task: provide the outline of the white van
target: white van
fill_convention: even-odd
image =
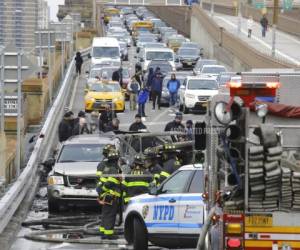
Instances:
[[[119,63],[117,64],[121,65],[121,55],[120,46],[118,41],[116,38],[106,37],[97,37],[93,39],[91,54],[91,66],[92,66],[96,64],[100,64],[104,62],[110,61],[114,63]]]
[[[143,70],[147,70],[148,66],[152,60],[161,60],[168,61],[171,65],[174,72],[176,69],[175,62],[175,58],[174,51],[168,48],[146,48],[143,50],[143,54],[140,60],[141,61]]]

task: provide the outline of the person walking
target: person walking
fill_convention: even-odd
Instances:
[[[187,122],[186,120],[186,140],[191,141],[193,140],[193,122],[192,120],[188,120]]]
[[[263,16],[260,21],[260,23],[262,27],[262,37],[265,37],[266,35],[266,34],[268,27],[268,20],[266,16],[267,15],[263,15]]]
[[[129,131],[136,132],[140,131],[141,130],[146,130],[147,128],[143,123],[141,118],[143,117],[139,114],[136,114],[135,117],[135,122],[130,125],[129,130]]]
[[[171,75],[171,79],[168,81],[167,86],[168,91],[169,89],[170,99],[170,106],[174,106],[177,102],[178,91],[180,87],[180,81],[176,79],[176,75],[174,73]]]
[[[119,153],[116,149],[112,148],[108,148],[107,159],[99,163],[97,169],[97,175],[99,179],[96,189],[98,196],[98,201],[102,208],[102,217],[101,224],[99,230],[102,236],[102,239],[107,239],[111,240],[119,238],[114,234],[114,228],[117,214],[119,210],[120,205],[120,201],[122,190],[121,178],[119,176],[121,172],[118,162],[120,157]],[[103,156],[104,154],[105,153],[103,150]]]
[[[122,86],[123,78],[123,70],[121,66],[119,69],[113,72],[112,77],[112,81],[116,81],[119,82],[120,86]]]
[[[154,71],[152,67],[150,67],[149,70],[147,78],[147,80],[146,84],[147,88],[151,88],[151,85],[154,74]]]
[[[143,88],[139,93],[138,100],[138,112],[141,116],[142,117],[147,117],[145,113],[145,105],[149,97],[149,92],[147,88]]]
[[[251,38],[252,33],[253,23],[254,23],[253,20],[252,16],[249,16],[248,20],[247,21],[248,36],[248,38]]]
[[[87,122],[86,119],[86,115],[84,111],[79,111],[77,118],[74,119],[74,122],[73,135],[77,135],[85,133],[89,134],[90,132],[88,128]]]
[[[105,133],[110,132],[114,132],[112,133],[118,134],[120,132],[119,128],[120,122],[118,118],[113,118],[112,121],[109,122],[104,131]]]
[[[161,73],[160,73],[157,71],[154,76],[152,80],[151,87],[152,92],[152,96],[153,108],[151,109],[155,110],[156,102],[159,110],[160,108],[160,104],[162,89],[162,85],[163,79]]]
[[[117,116],[115,112],[112,112],[110,105],[107,105],[105,108],[105,109],[101,114],[99,118],[98,125],[99,130],[103,132],[108,132],[106,131],[109,124],[114,118],[117,118]]]
[[[134,79],[128,84],[127,89],[129,93],[130,105],[130,110],[132,111],[136,110],[136,107],[138,94],[140,90],[140,86],[138,82]]]
[[[73,134],[73,124],[74,120],[73,113],[72,111],[69,111],[65,113],[62,121],[60,122],[58,130],[59,142],[61,142],[61,143],[69,139]]]
[[[77,52],[75,58],[76,73],[79,75],[81,75],[81,68],[83,63],[83,59],[80,52]]]
[[[175,119],[167,124],[164,131],[167,132],[167,131],[171,131],[184,132],[185,131],[185,127],[182,123],[183,117],[182,113],[178,112],[175,115]]]

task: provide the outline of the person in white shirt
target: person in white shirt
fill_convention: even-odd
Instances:
[[[251,37],[253,24],[253,20],[252,16],[249,16],[248,20],[247,21],[248,36],[250,39]]]

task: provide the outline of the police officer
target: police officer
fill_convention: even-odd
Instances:
[[[160,185],[162,178],[163,180],[162,168],[158,162],[159,156],[157,151],[153,148],[148,148],[144,151],[145,157],[145,166],[153,176],[153,183],[155,186],[159,186],[159,183]]]
[[[161,174],[162,176],[161,181],[165,180],[167,178],[173,173],[181,166],[180,162],[177,157],[177,154],[175,145],[171,144],[164,144],[163,148],[163,152],[165,161],[163,164],[163,170]]]
[[[114,227],[116,219],[120,204],[121,190],[121,180],[118,176],[120,173],[120,169],[118,165],[119,156],[119,152],[113,147],[105,147],[103,151],[104,156],[107,155],[107,160],[102,161],[97,168],[97,176],[99,177],[99,181],[97,185],[97,191],[99,196],[98,200],[102,207],[102,218],[101,225],[99,229],[102,235],[102,239],[115,239],[118,237],[114,235]]]
[[[138,195],[143,194],[148,192],[150,185],[150,184],[153,180],[151,173],[146,169],[144,165],[145,163],[145,157],[142,155],[136,155],[133,162],[132,169],[129,174],[130,175],[127,175],[122,183],[123,184],[125,193],[124,194],[124,201],[125,205],[130,199],[131,198]]]

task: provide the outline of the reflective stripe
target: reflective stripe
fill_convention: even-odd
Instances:
[[[160,177],[160,175],[158,174],[154,174],[154,178],[155,178],[159,179]]]
[[[96,176],[100,177],[102,175],[102,171],[97,171],[96,174]]]
[[[149,187],[149,183],[145,182],[138,181],[134,182],[128,182],[127,186],[130,187],[142,186]]]
[[[106,230],[104,229],[103,233],[106,235],[113,235],[114,231],[115,230]]]
[[[122,183],[125,187],[126,186],[129,184],[124,180],[123,179]]]
[[[131,197],[127,197],[124,199],[125,203],[128,203]]]
[[[116,184],[120,184],[120,181],[113,177],[108,177],[107,180],[108,181],[112,182]]]
[[[99,229],[100,232],[104,232],[105,228],[100,226]]]
[[[104,183],[107,182],[107,178],[103,177],[102,178],[101,176],[100,181]]]
[[[108,193],[114,196],[119,197],[122,195],[118,192],[110,189],[109,189],[105,187],[103,187],[103,191],[104,189],[105,193],[101,195],[103,196]]]
[[[162,176],[166,177],[166,178],[170,176],[170,174],[164,171],[162,171],[161,174]]]

